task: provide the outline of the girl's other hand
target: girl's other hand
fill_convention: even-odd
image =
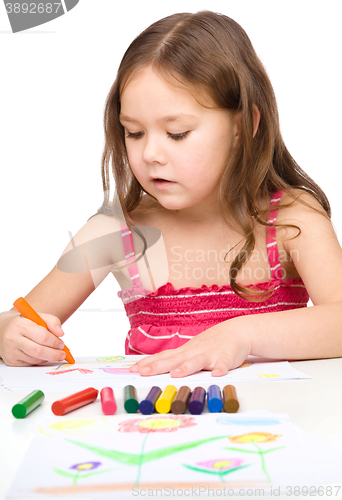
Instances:
[[[212,376],[218,377],[226,375],[229,370],[236,368],[242,364],[251,352],[251,345],[247,335],[237,329],[233,320],[230,320],[230,325],[224,324],[218,324],[199,334],[179,348],[171,350],[167,350],[147,357],[138,362],[130,368],[131,373],[138,372],[142,376],[147,376],[160,374],[170,372],[171,378],[184,377],[195,373],[201,370],[212,370]]]
[[[66,355],[63,350],[64,344],[60,338],[64,335],[59,318],[50,314],[38,313],[48,326],[48,330],[23,317],[16,312],[10,311],[1,315],[0,330],[0,355],[4,361],[9,366],[25,366],[36,365],[48,362],[53,362],[58,363],[64,360]]]

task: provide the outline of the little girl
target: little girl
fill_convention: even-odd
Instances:
[[[48,324],[48,331],[23,318],[13,309],[2,314],[0,325],[0,356],[11,366],[25,366],[49,361],[58,362],[64,359],[61,324],[74,312],[111,271],[121,287],[120,293],[131,325],[126,341],[126,354],[152,354],[130,368],[144,376],[170,372],[173,377],[185,376],[202,369],[212,370],[212,376],[221,376],[242,363],[249,354],[278,359],[305,359],[338,357],[342,355],[342,251],[331,224],[329,203],[323,192],[297,165],[287,150],[281,137],[276,102],[270,81],[246,34],[238,24],[228,17],[210,12],[174,14],[153,24],[136,38],[125,53],[106,103],[105,116],[106,141],[102,164],[102,172],[105,197],[103,205],[72,240],[55,268],[25,297]],[[108,196],[110,164],[115,180],[117,197],[111,203]],[[310,296],[314,306],[306,308]]]

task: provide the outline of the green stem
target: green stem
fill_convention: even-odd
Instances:
[[[79,476],[79,472],[77,470],[77,472],[73,479],[73,485],[76,485],[77,484],[77,480]]]
[[[256,443],[252,440],[253,445],[257,448],[258,452],[259,456],[260,454],[262,465],[262,469],[265,475],[268,482],[271,482],[271,479],[266,469],[266,467],[264,455],[263,451],[260,448]]]
[[[141,450],[140,457],[138,465],[138,473],[135,485],[138,486],[139,484],[141,474],[141,470],[143,462],[144,453],[144,449],[146,441],[147,438],[149,434],[147,433],[143,441]]]

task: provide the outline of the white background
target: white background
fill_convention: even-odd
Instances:
[[[115,77],[118,65],[129,43],[145,28],[158,19],[177,12],[194,12],[205,9],[221,12],[235,19],[246,30],[272,81],[279,106],[282,133],[290,152],[303,169],[323,188],[331,202],[334,226],[342,242],[341,174],[341,90],[342,86],[341,57],[341,2],[329,0],[324,2],[300,0],[175,0],[171,2],[96,0],[80,0],[79,4],[67,14],[50,23],[13,35],[2,1],[0,7],[0,42],[1,64],[0,93],[0,311],[10,309],[15,299],[26,294],[52,269],[69,240],[69,230],[74,234],[102,204],[102,190],[100,168],[104,139],[102,122],[105,99]],[[119,286],[110,275],[65,325],[66,343],[75,355],[122,353],[124,340],[129,324],[120,301],[116,296]],[[330,257],[322,254],[322,267]],[[104,312],[115,307],[116,312]],[[97,308],[102,312],[88,312]]]

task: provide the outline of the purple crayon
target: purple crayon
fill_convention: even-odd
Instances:
[[[196,387],[193,392],[189,401],[188,408],[189,412],[194,415],[198,415],[202,413],[204,408],[206,393],[205,389],[201,387]]]
[[[159,387],[155,386],[153,386],[150,390],[148,394],[145,399],[141,401],[139,405],[139,412],[145,415],[149,415],[153,413],[155,408],[155,404],[160,395],[161,395],[162,391]]]

